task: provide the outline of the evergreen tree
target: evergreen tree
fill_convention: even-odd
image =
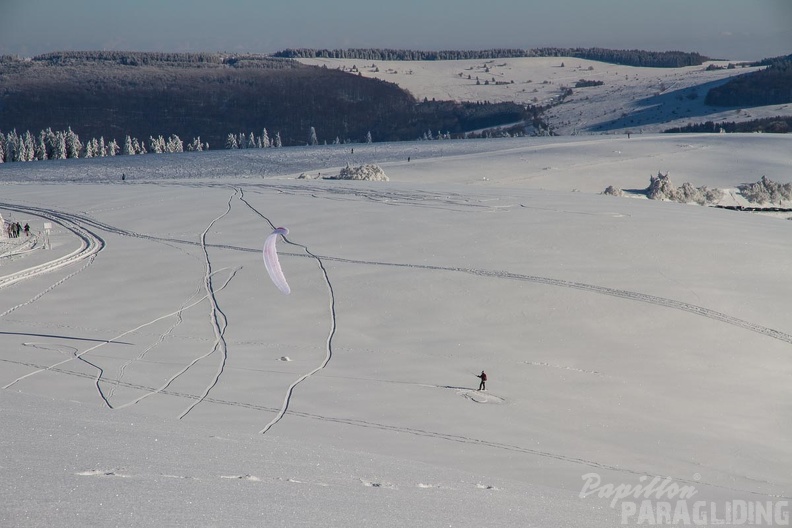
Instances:
[[[271,145],[271,141],[268,135],[267,129],[263,128],[261,139],[262,148],[269,148]]]
[[[7,161],[11,162],[18,161],[19,139],[15,129],[6,135],[6,157]]]
[[[83,146],[80,140],[78,135],[72,131],[70,126],[67,131],[65,136],[67,151],[67,158],[78,158]]]
[[[87,158],[91,158],[95,157],[95,152],[94,145],[95,139],[91,139],[86,143],[85,148],[85,152],[84,157]]]
[[[280,135],[280,132],[277,132],[275,138],[274,142],[274,146],[278,148],[282,147],[282,143]]]
[[[370,131],[368,131],[366,137],[366,142],[367,144],[371,144],[372,142],[372,136]]]
[[[133,155],[135,154],[135,150],[131,138],[128,134],[125,139],[124,145],[122,153],[125,155]]]
[[[108,143],[107,148],[107,155],[111,156],[115,156],[119,153],[121,149],[114,138]]]
[[[318,145],[318,140],[316,132],[314,127],[310,127],[309,140],[309,145],[313,146]]]
[[[183,144],[182,140],[175,134],[172,134],[169,139],[166,146],[166,152],[171,153],[178,153],[184,151]]]
[[[189,151],[201,151],[203,150],[203,146],[201,141],[200,136],[196,138],[194,138],[192,142],[188,144],[187,149]]]
[[[234,134],[230,133],[227,136],[225,148],[228,149],[237,149],[238,145],[237,140]]]
[[[98,142],[98,155],[101,157],[106,157],[107,155],[107,147],[103,136],[101,136]]]
[[[255,138],[252,132],[250,132],[249,136],[247,139],[247,148],[256,148],[256,143]]]
[[[0,163],[4,163],[5,161],[6,142],[5,135],[0,130]]]
[[[66,138],[63,132],[59,131],[55,133],[54,139],[54,143],[52,159],[67,159],[67,151]]]
[[[23,140],[24,150],[25,155],[23,161],[35,161],[35,143],[32,134],[28,131],[26,131],[22,139]]]
[[[42,133],[45,137],[45,141],[47,156],[50,159],[54,159],[55,152],[57,140],[57,136],[55,132],[49,127]]]
[[[157,138],[152,137],[154,136],[150,136],[149,145],[149,150],[153,153],[158,154],[162,153],[166,151],[165,140],[161,135]]]

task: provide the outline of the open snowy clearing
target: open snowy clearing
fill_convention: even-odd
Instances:
[[[573,94],[547,112],[545,118],[556,133],[563,135],[582,133],[650,133],[707,121],[739,122],[768,117],[792,115],[792,104],[745,108],[708,107],[703,103],[708,90],[735,76],[754,71],[759,68],[744,68],[726,69],[729,61],[712,61],[699,66],[680,68],[651,68],[624,66],[569,57],[536,57],[477,60],[431,61],[366,61],[354,59],[298,59],[302,63],[338,68],[395,83],[420,99],[503,102],[548,105],[556,103],[564,88],[573,88]],[[581,80],[603,82],[600,86],[574,87]],[[724,69],[706,70],[710,64]]]
[[[669,478],[720,509],[726,500],[781,501],[792,497],[789,397],[792,340],[790,220],[704,207],[600,195],[607,185],[643,189],[653,173],[669,171],[674,181],[729,189],[762,177],[789,182],[791,135],[643,135],[630,138],[607,136],[401,143],[345,146],[229,151],[5,164],[0,170],[0,212],[6,220],[30,223],[36,241],[2,240],[0,256],[0,526],[617,526],[622,519],[624,501],[580,495],[588,474],[597,474],[603,485],[638,485],[644,476]],[[292,295],[284,296],[269,282],[260,247],[276,225],[289,227],[277,250]],[[299,179],[306,172],[334,176],[346,163],[380,165],[389,182]],[[489,374],[488,392],[475,392],[482,368]],[[40,242],[44,222],[52,222],[48,250]]]

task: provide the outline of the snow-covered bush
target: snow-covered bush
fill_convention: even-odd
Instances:
[[[328,179],[360,180],[373,181],[389,181],[389,179],[379,165],[371,164],[367,164],[353,167],[348,164],[347,166],[341,169],[339,175],[334,177]]]
[[[700,190],[695,188],[692,184],[687,182],[677,189],[675,200],[682,203],[696,203],[700,205],[705,205],[705,200],[704,196]]]
[[[724,191],[720,189],[716,188],[710,189],[705,186],[700,188],[704,195],[706,203],[715,203],[719,202],[723,199],[724,195]]]
[[[658,200],[668,200],[683,203],[695,203],[701,205],[719,202],[723,197],[723,192],[719,189],[710,189],[705,186],[696,188],[691,184],[687,182],[678,188],[672,183],[667,172],[665,174],[658,172],[657,176],[650,177],[650,184],[645,191],[647,198]]]
[[[619,197],[624,196],[622,189],[614,187],[615,186],[608,186],[602,194],[613,196],[617,196]]]
[[[762,204],[767,203],[779,202],[792,199],[792,183],[782,184],[769,180],[766,176],[762,176],[761,180],[755,183],[739,185],[738,188],[743,196],[750,202]]]
[[[668,173],[664,174],[658,172],[657,176],[650,176],[650,183],[646,190],[646,194],[648,198],[656,200],[675,200],[677,195],[677,189],[670,180]]]

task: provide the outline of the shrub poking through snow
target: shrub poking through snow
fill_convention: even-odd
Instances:
[[[770,203],[779,202],[792,199],[792,183],[782,184],[769,180],[766,176],[762,176],[761,180],[755,183],[740,185],[738,188],[744,198],[750,202],[762,204],[770,202]]]
[[[658,172],[659,175],[650,177],[650,184],[645,191],[648,198],[658,200],[668,200],[683,203],[696,203],[700,205],[704,205],[717,202],[723,198],[723,192],[719,189],[710,189],[705,186],[697,188],[687,182],[677,189],[670,180],[667,172],[665,174]]]
[[[603,194],[611,196],[616,196],[620,197],[625,195],[624,194],[622,190],[613,186],[608,186],[603,193]]]
[[[670,180],[668,173],[664,174],[658,172],[657,176],[650,176],[650,183],[646,190],[647,197],[654,200],[675,200],[677,195],[677,189]]]
[[[330,177],[329,179],[359,180],[374,181],[389,181],[389,179],[379,165],[371,164],[367,164],[353,167],[347,164],[347,166],[341,169],[338,176]]]

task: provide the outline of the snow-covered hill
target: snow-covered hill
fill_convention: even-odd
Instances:
[[[342,69],[396,83],[420,99],[499,102],[506,101],[545,105],[557,103],[565,88],[572,88],[574,93],[547,113],[546,117],[554,132],[563,135],[582,133],[649,133],[706,121],[738,122],[767,117],[792,115],[792,105],[776,105],[746,109],[708,107],[703,103],[708,89],[733,77],[757,69],[741,67],[726,69],[729,63],[725,61],[712,61],[699,66],[680,68],[646,68],[617,65],[569,57],[541,58],[537,57],[450,61],[366,61],[351,59],[298,59],[303,63]],[[602,82],[599,86],[574,87],[580,80]],[[723,69],[708,69],[712,64]]]
[[[669,172],[676,182],[727,188],[762,177],[787,183],[792,135],[661,135],[657,134],[357,145],[229,151],[5,164],[0,167],[0,212],[6,220],[31,223],[35,244],[0,239],[0,525],[20,527],[127,526],[550,526],[611,527],[665,519],[663,512],[705,510],[709,526],[736,503],[781,513],[792,492],[788,391],[792,362],[790,221],[731,211],[599,194],[607,185],[643,189],[652,173]],[[293,293],[285,297],[271,284],[261,258],[261,244],[277,225],[291,232],[278,242],[279,260]],[[347,165],[378,164],[390,181],[326,180]],[[613,494],[655,480],[667,483],[636,498]],[[490,375],[486,393],[475,392],[482,368]],[[53,224],[44,250],[44,223]]]

